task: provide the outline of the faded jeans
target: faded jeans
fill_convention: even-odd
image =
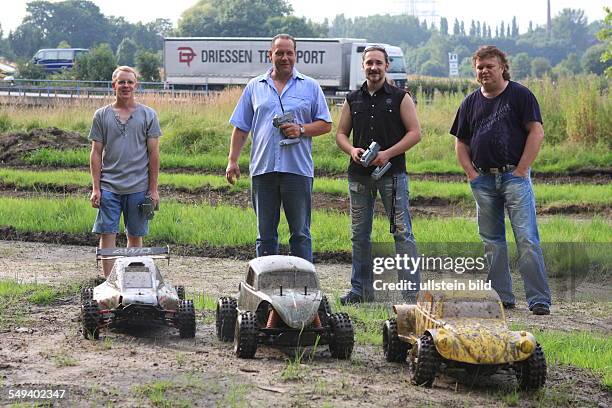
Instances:
[[[280,208],[282,204],[289,228],[290,234],[289,242],[291,255],[303,258],[312,262],[312,251],[310,230],[311,214],[311,199],[313,178],[291,173],[272,172],[252,177],[252,202],[257,218],[258,236],[256,242],[256,256],[273,255],[279,253],[278,234],[278,226],[280,219]]]
[[[349,175],[349,184],[350,206],[352,237],[352,262],[351,291],[367,300],[373,299],[373,279],[371,234],[373,222],[375,199],[379,191],[388,220],[391,212],[393,189],[393,177],[389,176],[374,181],[370,176]],[[394,237],[396,254],[416,257],[416,244],[412,229],[408,198],[408,178],[406,173],[395,174],[396,180],[396,195],[394,223],[395,227]],[[398,274],[398,281],[406,280],[415,283],[417,290],[412,293],[404,291],[403,295],[410,295],[417,292],[420,281],[419,270],[412,274],[410,270],[399,269]]]
[[[486,259],[489,267],[488,278],[504,303],[515,303],[515,297],[512,291],[512,283],[509,265],[506,237],[504,207],[507,210],[517,246],[519,259],[518,268],[523,280],[527,300],[530,308],[539,303],[550,306],[551,297],[543,255],[540,243],[536,219],[535,199],[530,177],[518,177],[509,172],[500,174],[482,174],[469,183],[476,201],[479,233],[484,244]]]

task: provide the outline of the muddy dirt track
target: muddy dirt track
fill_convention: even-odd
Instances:
[[[9,404],[6,388],[47,388],[68,390],[65,399],[55,401],[54,406],[109,406],[128,407],[155,406],[153,385],[163,389],[166,406],[349,407],[422,406],[445,407],[501,407],[513,404],[511,394],[517,382],[509,371],[486,377],[469,378],[461,371],[447,371],[438,377],[432,389],[417,388],[408,381],[406,364],[386,363],[378,346],[356,345],[351,361],[332,360],[325,346],[305,355],[301,364],[295,364],[293,372],[287,369],[287,360],[294,358],[294,351],[281,352],[261,346],[254,360],[239,360],[232,354],[232,346],[216,340],[214,328],[214,311],[199,311],[196,339],[180,339],[174,329],[144,329],[103,332],[99,341],[85,340],[79,332],[79,301],[76,293],[47,306],[12,306],[13,321],[0,327],[0,379],[4,384],[0,404]],[[97,274],[92,248],[11,241],[0,241],[0,278],[60,285],[86,281]],[[510,322],[528,326],[537,335],[537,329],[569,329],[594,330],[608,337],[612,332],[612,323],[609,307],[597,300],[609,294],[611,287],[600,284],[580,284],[573,302],[553,283],[555,302],[551,316],[532,316],[522,302],[510,314]],[[548,380],[544,391],[530,394],[519,393],[515,406],[528,407],[543,406],[612,407],[612,397],[592,372],[549,362]],[[160,264],[167,282],[186,285],[188,294],[205,294],[215,297],[234,293],[244,273],[244,261],[224,259],[176,256],[169,265]],[[347,287],[350,268],[348,264],[322,264],[317,266],[324,292],[339,294]]]

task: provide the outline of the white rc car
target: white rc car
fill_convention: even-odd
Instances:
[[[181,339],[195,337],[196,325],[193,301],[184,299],[185,292],[182,286],[172,287],[165,283],[158,267],[154,262],[154,258],[170,259],[168,247],[160,247],[148,248],[109,248],[96,250],[96,261],[115,259],[113,268],[106,281],[95,287],[83,287],[81,294],[81,319],[84,338],[98,339],[100,329],[120,323],[158,323],[178,328]]]

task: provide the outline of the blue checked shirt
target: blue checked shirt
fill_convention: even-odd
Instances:
[[[300,143],[286,146],[282,146],[278,143],[284,138],[280,129],[275,128],[272,123],[273,117],[291,111],[295,114],[295,123],[302,124],[311,123],[318,120],[332,123],[330,113],[322,91],[318,83],[313,79],[300,73],[294,68],[292,77],[285,86],[280,97],[270,76],[272,68],[266,73],[251,80],[247,85],[230,119],[232,125],[246,132],[252,132],[252,144],[249,169],[251,177],[271,172],[283,172],[292,173],[309,177],[314,177],[314,166],[312,158],[312,137],[302,137]]]

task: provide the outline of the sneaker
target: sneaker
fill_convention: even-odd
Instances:
[[[362,296],[355,293],[351,291],[350,291],[345,295],[341,297],[340,296],[340,301],[341,305],[343,305],[359,303],[363,302],[363,300]]]
[[[503,308],[507,310],[511,309],[515,309],[516,306],[515,303],[511,302],[502,302]]]
[[[531,307],[531,310],[534,315],[548,315],[550,314],[550,310],[548,306],[547,305],[538,303]]]

